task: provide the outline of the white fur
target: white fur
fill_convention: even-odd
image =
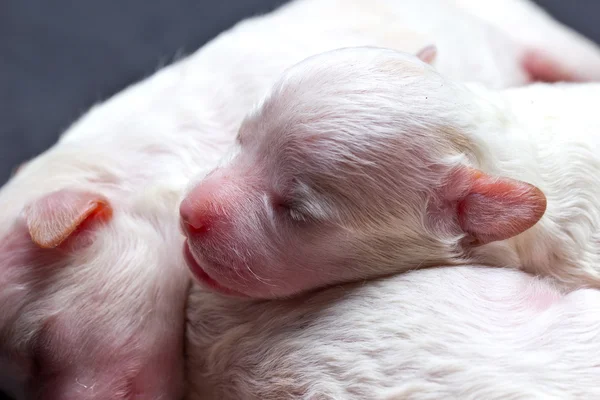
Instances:
[[[240,399],[251,400],[324,399],[415,400],[451,399],[566,399],[595,398],[600,396],[600,388],[597,383],[600,378],[600,291],[585,288],[565,295],[550,283],[519,271],[471,267],[446,267],[412,272],[383,280],[332,289],[287,301],[247,303],[194,291],[189,307],[202,317],[193,318],[188,325],[188,337],[194,347],[188,358],[191,391],[187,399]]]
[[[24,166],[0,192],[0,305],[0,359],[10,366],[3,371],[19,371],[9,378],[20,380],[28,390],[41,391],[47,400],[130,398],[135,391],[143,399],[175,398],[181,391],[181,353],[185,299],[189,279],[179,250],[182,244],[176,216],[177,203],[187,182],[214,167],[231,142],[242,118],[259,97],[285,68],[312,54],[344,46],[367,45],[387,46],[414,52],[433,41],[439,48],[438,68],[459,79],[472,79],[494,86],[518,85],[529,81],[518,60],[524,46],[491,27],[439,1],[426,8],[421,0],[381,1],[298,0],[269,15],[248,19],[212,41],[197,53],[169,67],[90,110],[65,133],[57,145]],[[51,264],[46,253],[32,261],[27,258],[38,253],[28,239],[21,217],[22,208],[48,192],[67,187],[98,192],[107,197],[115,210],[113,220],[97,230],[95,243],[84,251],[59,255]],[[598,49],[576,36],[580,50],[600,65]],[[550,31],[559,29],[557,23],[551,23]]]
[[[492,126],[491,121],[475,133],[478,143],[487,154],[480,160],[483,168],[493,173],[526,181],[538,186],[548,197],[548,208],[540,222],[530,230],[502,244],[493,245],[496,249],[480,249],[495,254],[500,257],[512,256],[511,265],[522,265],[525,270],[554,276],[565,284],[573,286],[583,285],[600,287],[600,238],[597,233],[600,222],[600,205],[597,200],[600,195],[600,118],[594,105],[600,100],[600,85],[594,84],[578,85],[560,84],[556,85],[535,85],[517,90],[508,90],[500,94],[490,93],[480,88],[475,91],[483,104],[490,106],[490,111],[499,113]]]

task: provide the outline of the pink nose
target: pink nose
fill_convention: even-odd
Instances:
[[[218,202],[218,181],[212,179],[199,184],[185,197],[180,206],[180,215],[182,228],[188,237],[197,237],[206,234],[211,228],[216,218],[215,209],[214,204]]]
[[[191,237],[196,237],[204,234],[208,231],[211,224],[211,216],[193,209],[195,208],[187,203],[182,203],[180,209],[181,227],[186,236]]]

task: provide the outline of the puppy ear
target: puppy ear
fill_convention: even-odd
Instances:
[[[58,246],[74,234],[86,223],[94,221],[108,221],[112,215],[112,209],[108,201],[101,195],[92,192],[63,189],[51,193],[39,199],[26,207],[24,213],[28,231],[33,242],[41,248],[53,248]]]
[[[450,201],[456,204],[456,218],[462,231],[472,237],[478,245],[511,238],[527,230],[533,226],[541,219],[545,212],[547,204],[546,197],[540,189],[528,183],[508,178],[494,177],[472,168],[463,167],[451,174],[446,192]]]
[[[430,45],[423,48],[416,53],[416,56],[424,62],[431,65],[434,62],[437,55],[437,47],[434,45]]]

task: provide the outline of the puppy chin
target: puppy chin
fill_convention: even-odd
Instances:
[[[249,297],[246,295],[236,291],[225,286],[210,276],[196,259],[192,253],[186,240],[183,250],[186,263],[196,281],[203,286],[208,288],[211,290],[225,295],[239,297]]]

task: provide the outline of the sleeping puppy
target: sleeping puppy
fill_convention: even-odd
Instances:
[[[237,138],[240,152],[225,165],[213,171],[189,193],[179,209],[188,233],[187,259],[196,277],[217,289],[259,298],[287,296],[318,287],[376,277],[423,267],[478,264],[518,268],[537,274],[550,276],[569,286],[600,285],[600,118],[595,108],[600,100],[600,84],[538,85],[500,92],[451,80],[414,56],[392,50],[366,47],[335,50],[309,58],[286,71],[262,102],[242,123]]]
[[[272,13],[245,21],[218,37],[195,54],[163,70],[92,109],[70,127],[57,144],[22,167],[0,191],[0,372],[0,382],[21,398],[42,398],[50,400],[175,399],[183,392],[183,357],[185,312],[190,277],[181,250],[184,240],[179,231],[178,206],[187,183],[214,167],[232,143],[242,118],[285,69],[311,55],[346,46],[380,45],[414,53],[433,43],[440,49],[434,62],[436,67],[457,79],[471,79],[493,86],[521,85],[538,76],[526,59],[541,59],[555,71],[568,70],[570,79],[598,79],[591,72],[600,70],[600,52],[596,46],[535,9],[536,18],[511,29],[524,34],[516,41],[497,25],[445,0],[352,0],[297,0]],[[531,42],[530,23],[548,36],[548,42]],[[570,59],[582,59],[585,63],[570,64]]]

